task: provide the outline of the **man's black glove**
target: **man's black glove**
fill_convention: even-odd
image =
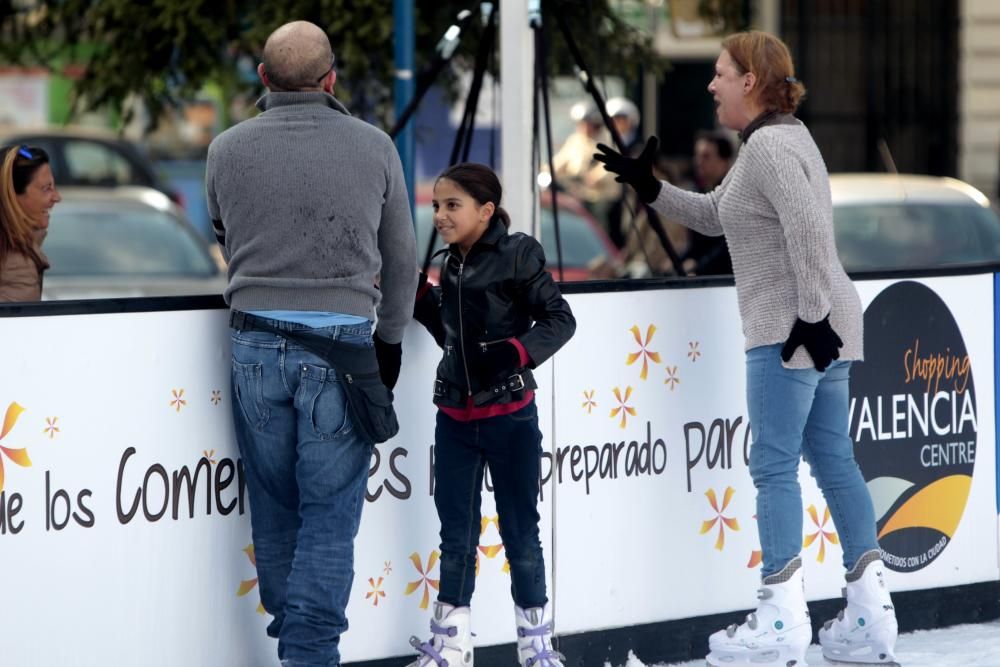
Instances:
[[[594,154],[594,159],[603,163],[608,171],[618,174],[616,181],[630,184],[636,191],[640,199],[647,204],[653,202],[659,194],[662,184],[653,174],[652,168],[658,145],[657,136],[649,137],[643,150],[638,157],[634,158],[624,156],[608,146],[599,143],[597,147],[600,152]]]
[[[382,340],[376,331],[374,338],[374,346],[379,368],[380,377],[384,385],[390,390],[394,389],[399,376],[401,367],[402,343],[391,344]]]
[[[481,390],[489,388],[505,379],[521,366],[520,361],[520,354],[518,350],[512,343],[504,341],[485,346],[477,346],[478,353],[474,356],[474,365],[472,370],[478,380]]]
[[[831,326],[828,315],[816,323],[808,323],[800,319],[796,320],[789,336],[782,349],[781,356],[784,362],[788,362],[800,345],[804,346],[812,359],[816,370],[823,372],[833,360],[839,359],[840,355],[839,348],[843,347],[843,342]]]

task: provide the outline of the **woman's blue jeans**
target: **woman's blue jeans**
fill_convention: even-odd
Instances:
[[[345,611],[354,576],[354,545],[364,501],[372,448],[355,430],[348,413],[340,376],[321,358],[284,338],[266,332],[232,331],[232,406],[236,435],[245,471],[251,510],[251,523],[261,601],[266,611],[274,617],[266,632],[278,640],[278,656],[285,667],[339,666],[339,637],[348,627]],[[330,338],[359,346],[372,347],[370,324],[312,329]],[[270,325],[284,329],[309,329],[303,325],[269,320]]]
[[[823,373],[813,369],[790,369],[783,367],[780,355],[781,345],[767,345],[747,351],[747,402],[753,440],[750,452],[750,473],[757,491],[757,520],[763,559],[762,577],[776,573],[800,553],[803,545],[803,506],[798,476],[799,457],[805,458],[825,498],[841,542],[845,569],[850,569],[862,554],[878,547],[872,501],[864,479],[854,458],[853,443],[849,435],[849,361],[834,361]]]

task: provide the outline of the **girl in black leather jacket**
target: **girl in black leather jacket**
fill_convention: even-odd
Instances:
[[[562,667],[562,658],[551,646],[552,621],[546,593],[544,560],[539,536],[537,504],[542,439],[533,392],[537,385],[530,369],[544,362],[569,340],[575,330],[575,319],[546,268],[542,246],[533,238],[520,233],[508,234],[509,216],[499,205],[503,189],[495,174],[482,164],[464,163],[448,168],[434,184],[434,225],[448,247],[442,250],[441,287],[431,287],[422,275],[414,315],[430,332],[444,351],[435,382],[434,401],[439,407],[435,432],[434,497],[441,525],[441,579],[429,641],[410,640],[420,654],[414,664],[418,667],[447,663],[452,667],[468,667],[473,660],[469,606],[475,582],[476,549],[479,541],[481,492],[485,467],[488,462],[499,516],[499,527],[510,568],[520,664]]]

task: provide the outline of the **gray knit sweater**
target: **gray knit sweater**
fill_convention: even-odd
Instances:
[[[379,338],[391,343],[399,342],[412,313],[417,276],[414,232],[399,156],[389,136],[353,116],[333,96],[320,92],[268,93],[257,102],[262,114],[240,123],[217,136],[209,146],[206,177],[208,208],[229,265],[229,283],[224,296],[232,308],[240,310],[302,310],[347,313],[375,319],[377,309]]]
[[[703,234],[715,236],[725,234],[732,258],[739,306],[747,348],[785,342],[797,317],[813,323],[830,314],[830,324],[844,342],[840,358],[858,360],[863,357],[861,304],[857,292],[840,264],[834,241],[830,187],[825,163],[810,133],[800,121],[784,124],[766,125],[756,130],[741,149],[737,159],[721,185],[708,194],[691,193],[665,183],[652,207],[665,216]],[[809,368],[813,362],[802,346],[786,366],[794,368]]]

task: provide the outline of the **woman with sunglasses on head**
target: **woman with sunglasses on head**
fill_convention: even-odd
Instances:
[[[61,199],[56,188],[48,156],[44,150],[21,145],[0,149],[0,302],[16,302],[37,301],[41,300],[42,274],[50,265],[40,247],[47,233],[50,209]]]
[[[797,468],[804,456],[829,506],[843,549],[846,607],[818,631],[825,659],[843,664],[893,666],[898,625],[884,575],[871,496],[854,458],[853,441],[849,434],[849,373],[851,361],[862,359],[862,311],[859,296],[839,261],[834,241],[830,185],[825,163],[808,129],[793,114],[806,90],[795,76],[789,48],[775,36],[755,31],[726,36],[708,90],[716,101],[719,124],[741,133],[742,147],[726,178],[709,194],[687,193],[654,178],[651,167],[657,141],[653,136],[639,158],[625,157],[602,145],[596,157],[657,211],[706,235],[727,237],[746,342],[746,390],[752,437],[748,468],[757,491],[757,520],[763,559],[757,609],[745,621],[710,635],[707,661],[712,667],[737,665],[806,667],[805,654],[813,635],[802,583],[803,508]]]

